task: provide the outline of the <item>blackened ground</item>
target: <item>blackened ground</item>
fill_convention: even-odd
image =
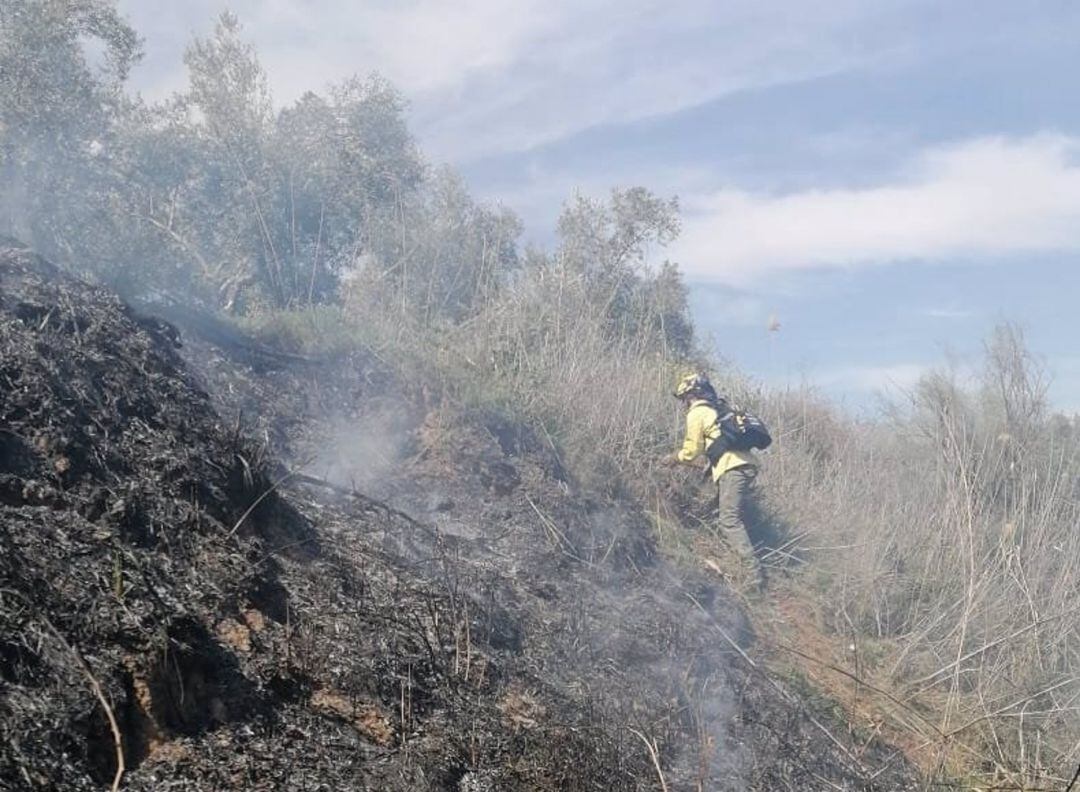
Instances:
[[[108,789],[118,769],[112,728],[93,687],[99,686],[118,727],[126,769],[121,788],[134,790],[657,789],[661,773],[670,789],[901,789],[908,773],[884,746],[871,745],[855,758],[849,739],[786,690],[753,671],[728,639],[754,650],[739,608],[720,583],[689,570],[674,570],[655,554],[646,519],[631,505],[595,501],[567,479],[556,450],[512,422],[400,391],[391,374],[363,354],[322,364],[273,353],[236,338],[138,316],[112,295],[65,276],[23,249],[5,248],[0,257],[0,788],[54,790]],[[301,462],[307,471],[360,491],[354,496],[300,482]]]

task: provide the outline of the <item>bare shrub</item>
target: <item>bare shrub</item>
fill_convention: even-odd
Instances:
[[[1080,539],[1075,529],[1080,512],[1076,496],[1080,451],[1067,419],[1046,417],[1045,382],[1016,327],[997,328],[988,344],[981,388],[964,387],[953,372],[927,374],[887,424],[842,424],[830,408],[808,393],[784,394],[775,403],[779,440],[769,467],[771,504],[805,534],[802,553],[811,560],[804,580],[814,583],[838,633],[881,642],[887,647],[869,673],[926,713],[937,727],[924,734],[926,745],[955,768],[988,769],[1023,782],[1060,774],[1076,759],[1080,737],[1078,658],[1080,610],[1076,600]]]

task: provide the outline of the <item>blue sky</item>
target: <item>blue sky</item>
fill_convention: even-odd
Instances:
[[[561,204],[574,190],[599,196],[614,186],[642,185],[681,200],[685,233],[670,249],[655,252],[679,261],[692,287],[696,322],[728,358],[752,375],[774,384],[809,382],[855,406],[871,404],[876,390],[909,386],[924,369],[950,357],[975,362],[985,334],[1001,319],[1020,323],[1051,377],[1050,399],[1060,409],[1080,412],[1080,310],[1080,88],[1080,2],[1057,1],[784,0],[458,0],[345,1],[243,0],[230,3],[258,48],[279,105],[354,73],[380,70],[408,96],[413,129],[431,160],[455,164],[480,196],[513,207],[525,219],[527,239],[547,243]],[[181,51],[193,36],[207,33],[224,4],[210,0],[170,4],[123,0],[118,4],[146,39],[147,57],[133,75],[134,87],[154,99],[184,85]],[[782,324],[775,334],[765,330],[772,315]]]

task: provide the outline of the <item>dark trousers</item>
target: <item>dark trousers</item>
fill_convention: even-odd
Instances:
[[[718,526],[720,530],[720,536],[739,557],[748,568],[757,569],[757,564],[748,530],[754,519],[757,509],[756,466],[745,465],[730,470],[721,476],[717,483],[718,491]]]

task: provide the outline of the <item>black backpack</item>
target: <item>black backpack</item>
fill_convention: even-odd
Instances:
[[[717,413],[717,424],[720,430],[720,435],[708,445],[705,452],[711,465],[715,465],[721,456],[728,451],[749,451],[754,449],[763,450],[771,445],[772,438],[764,422],[753,413],[736,407],[732,407],[722,399],[710,405]]]

